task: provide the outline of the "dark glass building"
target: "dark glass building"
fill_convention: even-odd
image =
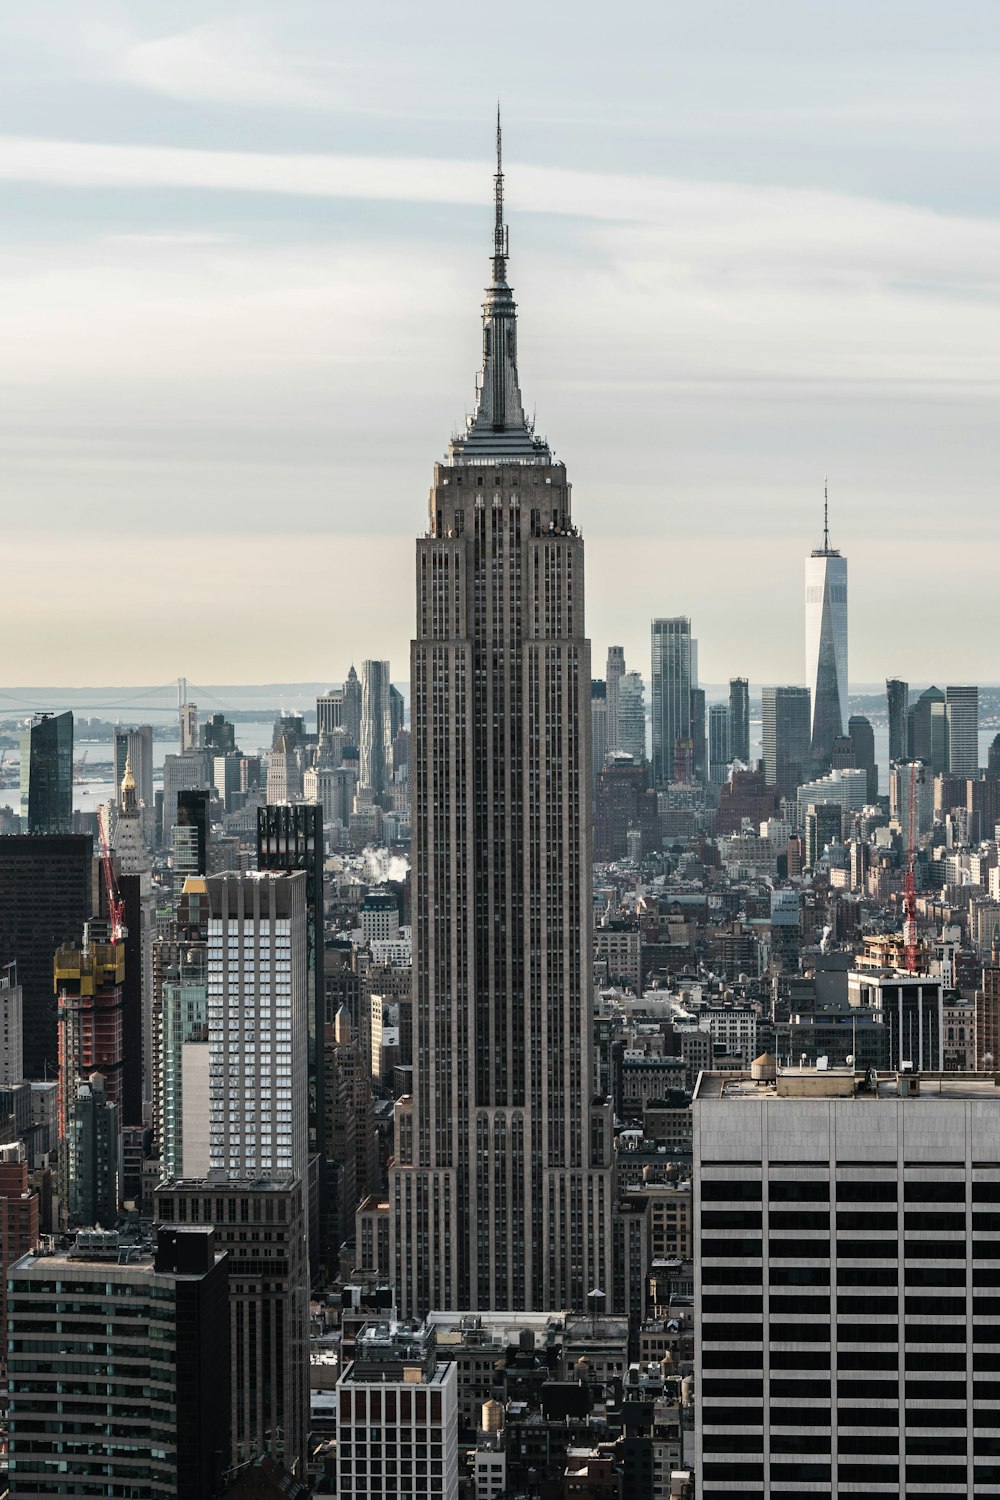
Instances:
[[[20,809],[22,834],[68,834],[72,832],[73,814],[73,718],[71,711],[56,715],[46,714],[35,717],[21,731],[21,758]]]
[[[749,767],[750,763],[750,725],[748,680],[741,678],[731,679],[729,686],[729,715],[730,757],[741,761]]]
[[[887,679],[886,686],[889,738],[889,757],[891,763],[901,761],[907,758],[907,715],[909,691],[907,682],[899,679]]]
[[[53,979],[53,960],[56,949],[66,941],[76,941],[92,914],[93,872],[93,840],[89,835],[27,836],[0,836],[0,966],[16,960],[23,993],[24,1076],[29,1079],[57,1078],[57,1010]]]

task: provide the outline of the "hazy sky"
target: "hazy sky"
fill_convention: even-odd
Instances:
[[[348,660],[385,655],[404,678],[413,617],[413,536],[424,527],[432,465],[472,402],[491,226],[493,113],[503,98],[512,280],[519,305],[522,390],[574,482],[574,512],[588,542],[588,622],[598,668],[612,639],[646,675],[652,614],[691,614],[703,680],[802,681],[802,555],[820,540],[823,473],[829,472],[833,539],[851,560],[851,680],[998,681],[1000,301],[1000,6],[959,0],[683,0],[470,5],[449,0],[232,4],[43,1],[0,11],[0,418],[5,529],[5,683],[340,679]]]

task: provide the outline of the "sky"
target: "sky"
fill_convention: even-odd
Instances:
[[[829,476],[832,542],[850,558],[851,681],[999,681],[1000,177],[1000,12],[994,0],[726,0],[470,5],[450,0],[240,4],[43,1],[0,10],[0,468],[6,637],[3,683],[341,680],[350,661],[385,656],[405,679],[414,612],[414,537],[424,529],[432,467],[472,407],[491,236],[494,111],[500,97],[522,393],[573,482],[575,517],[587,541],[587,616],[597,675],[611,641],[647,676],[651,616],[690,614],[704,682],[804,680],[803,556],[821,541],[823,478]]]

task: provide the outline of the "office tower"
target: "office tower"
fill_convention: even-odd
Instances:
[[[934,685],[922,692],[907,712],[907,758],[920,760],[930,767],[932,774],[944,773],[948,768],[948,744],[946,699],[944,693]]]
[[[908,682],[898,679],[887,679],[886,686],[889,738],[888,752],[890,762],[904,760],[907,755],[907,715],[909,696]]]
[[[691,690],[691,735],[693,780],[703,782],[708,779],[706,729],[706,710],[705,693],[703,689],[693,686]]]
[[[300,800],[302,795],[302,770],[298,752],[291,735],[282,732],[278,737],[269,755],[267,777],[267,800],[272,805]]]
[[[73,716],[70,711],[56,715],[45,714],[32,718],[21,730],[20,757],[20,816],[22,833],[36,835],[71,834],[73,824]]]
[[[433,1328],[391,1322],[364,1325],[356,1336],[354,1357],[338,1380],[337,1494],[347,1500],[420,1500],[429,1496],[457,1500],[459,1489],[458,1454],[458,1369],[454,1362],[437,1363]]]
[[[997,1346],[995,1266],[1000,1257],[996,1204],[1000,1199],[1000,1105],[992,1081],[945,1074],[939,1084],[898,1076],[867,1085],[848,1069],[776,1071],[760,1060],[770,1079],[703,1073],[694,1102],[695,1258],[695,1367],[699,1372],[695,1462],[703,1500],[745,1492],[768,1499],[782,1495],[973,1496],[995,1489]]]
[[[198,748],[199,741],[197,704],[185,702],[181,704],[178,711],[179,715],[179,733],[180,751],[182,755]]]
[[[386,793],[391,767],[392,728],[389,695],[389,663],[385,661],[367,660],[362,663],[362,698],[360,732],[360,784],[372,791],[377,800]]]
[[[0,965],[16,961],[23,998],[23,1075],[31,1080],[57,1076],[56,997],[53,988],[52,959],[55,949],[69,936],[79,934],[91,914],[93,883],[93,841],[89,835],[0,837]]]
[[[0,1086],[6,1087],[18,1083],[24,1078],[23,1057],[23,990],[17,979],[16,963],[9,963],[0,974]]]
[[[29,1166],[25,1144],[20,1140],[0,1146],[0,1326],[7,1327],[7,1279],[10,1267],[21,1257],[37,1247],[39,1240],[39,1194],[29,1183]],[[6,1366],[6,1341],[0,1365]]]
[[[343,686],[343,710],[342,725],[346,732],[349,743],[356,747],[360,747],[362,703],[362,685],[355,668],[352,663]]]
[[[690,620],[685,617],[653,619],[651,626],[652,656],[652,766],[654,787],[661,788],[673,781],[677,744],[691,739],[692,646]]]
[[[888,1065],[892,1068],[938,1071],[943,1068],[943,986],[941,980],[901,971],[881,971],[857,970],[848,975],[848,999],[850,1007],[876,1011],[882,1020],[887,1033]]]
[[[57,996],[58,1048],[60,1098],[60,1137],[67,1135],[79,1080],[98,1070],[103,1076],[107,1098],[118,1107],[123,1097],[125,1065],[123,1042],[125,956],[124,941],[111,942],[107,923],[93,920],[84,927],[82,947],[72,943],[61,944],[54,956],[54,983]]]
[[[646,725],[643,681],[639,672],[634,671],[625,673],[619,686],[618,711],[618,739],[617,754],[630,756],[636,765],[645,762],[646,740]]]
[[[829,545],[827,498],[824,491],[824,521],[823,546],[812,552],[805,565],[805,618],[806,684],[812,695],[811,752],[814,761],[824,766],[829,763],[834,740],[843,734],[847,718],[848,674],[848,624],[847,559]]]
[[[996,734],[988,748],[986,774],[990,780],[1000,779],[1000,734]]]
[[[234,724],[226,720],[224,714],[216,713],[201,726],[201,746],[212,751],[217,756],[234,755],[238,753],[236,742],[236,733]]]
[[[69,1252],[27,1254],[10,1271],[10,1500],[39,1495],[128,1495],[137,1500],[215,1500],[229,1453],[230,1344],[227,1335],[227,1262],[214,1245],[211,1229],[191,1227],[161,1237],[154,1257],[136,1248],[120,1264],[113,1234],[83,1234]],[[54,1382],[62,1388],[58,1400],[53,1397]]]
[[[953,775],[976,779],[979,774],[978,725],[979,721],[978,686],[947,686],[945,706],[948,742],[948,770]]]
[[[333,1022],[326,1025],[326,1074],[327,1096],[325,1156],[328,1166],[328,1224],[332,1243],[339,1245],[354,1235],[354,1210],[364,1197],[378,1188],[380,1175],[373,1108],[372,1075],[369,1051],[367,1060],[353,1027],[346,1003],[341,1002]]]
[[[211,876],[205,881],[208,909],[208,999],[211,1126],[210,1157],[212,1166],[242,1175],[255,1175],[259,1170],[297,1173],[304,1183],[308,1180],[308,977],[306,898],[306,873],[268,874]]]
[[[875,760],[874,731],[870,722],[864,715],[851,715],[848,721],[848,733],[854,752],[854,763],[857,768],[864,769],[867,775],[867,799],[869,804],[874,804],[878,796],[879,780],[878,767]]]
[[[499,163],[493,273],[483,310],[483,365],[476,412],[434,472],[428,532],[417,541],[417,630],[411,650],[412,919],[414,950],[414,1093],[397,1102],[396,1155],[390,1179],[391,1255],[399,1308],[406,1317],[440,1309],[581,1307],[593,1287],[612,1292],[609,1262],[611,1126],[609,1105],[593,1102],[590,773],[590,650],[583,623],[583,543],[574,525],[566,471],[525,417],[518,385],[515,306],[507,276]]]
[[[172,831],[177,819],[178,796],[182,790],[210,790],[213,783],[214,763],[211,751],[196,749],[181,755],[167,754],[164,759],[163,778],[162,842],[166,850],[171,848]]]
[[[731,709],[724,704],[712,704],[709,709],[709,778],[715,785],[726,782],[729,766],[734,754],[731,748]]]
[[[124,982],[123,1049],[126,1064],[121,1103],[124,1126],[147,1124],[154,1069],[154,1047],[152,1009],[152,948],[155,925],[155,898],[152,884],[151,863],[144,839],[136,785],[128,752],[120,790],[119,813],[113,840],[113,850],[118,871],[119,890],[124,907],[125,978]]]
[[[203,941],[183,946],[176,965],[168,968],[163,979],[159,1028],[161,1055],[157,1080],[156,1129],[163,1177],[207,1175],[210,1165],[208,1156],[209,1074],[207,983],[207,948]],[[189,881],[187,893],[190,898],[194,882]]]
[[[77,1082],[69,1114],[66,1138],[65,1199],[69,1225],[74,1226],[94,1226],[113,1227],[118,1217],[121,1200],[121,1147],[118,1107],[107,1095],[104,1076],[95,1070],[88,1079]]]
[[[748,681],[742,678],[730,679],[729,689],[730,758],[740,760],[745,766],[750,767],[750,722]]]
[[[177,791],[176,818],[170,838],[173,893],[175,901],[179,898],[188,877],[207,874],[211,826],[210,813],[210,790],[206,788],[187,788]]]
[[[596,786],[596,779],[606,762],[608,753],[608,731],[609,727],[607,685],[605,681],[600,679],[591,679],[591,718],[593,754],[592,759],[592,778]]]
[[[762,694],[762,744],[766,784],[777,787],[782,796],[791,798],[806,778],[806,772],[810,764],[810,696],[808,688],[793,686],[764,687]]]
[[[620,689],[626,670],[624,648],[620,646],[610,646],[607,655],[606,676],[608,712],[608,753],[620,750]],[[596,769],[603,769],[603,762]]]
[[[307,1064],[308,1090],[308,1149],[310,1157],[321,1157],[324,1138],[324,1079],[323,1058],[325,1015],[325,969],[323,861],[324,851],[322,808],[316,804],[296,803],[258,808],[257,833],[257,862],[259,871],[286,872],[304,871],[305,877],[307,1024],[308,1028]],[[314,1263],[320,1258],[320,1220],[310,1227]],[[324,1211],[321,1201],[316,1210],[321,1217]]]
[[[213,1170],[206,1178],[160,1182],[154,1192],[154,1213],[160,1241],[168,1230],[187,1225],[213,1226],[217,1250],[226,1252],[228,1267],[228,1335],[221,1338],[231,1352],[231,1377],[227,1379],[222,1393],[227,1409],[220,1429],[231,1442],[229,1461],[236,1465],[256,1454],[269,1453],[300,1478],[306,1474],[309,1409],[309,1273],[306,1249],[306,1224],[302,1181],[288,1173],[247,1177]]]
[[[153,729],[151,725],[143,725],[127,729],[116,724],[113,735],[113,756],[115,785],[120,787],[125,774],[126,761],[130,764],[139,803],[152,813],[154,797],[153,785],[154,771]]]
[[[841,841],[843,812],[839,803],[820,802],[807,804],[803,821],[805,836],[805,860],[807,868],[815,870],[829,844]]]
[[[390,726],[390,752],[398,734],[405,728],[405,701],[402,693],[390,683],[388,689],[389,714]]]

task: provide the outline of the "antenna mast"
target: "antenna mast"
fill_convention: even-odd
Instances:
[[[494,176],[495,190],[494,265],[494,282],[503,282],[506,278],[505,258],[508,252],[507,236],[504,224],[503,197],[502,144],[500,109],[498,101],[497,114],[496,143],[496,156],[497,168]]]

